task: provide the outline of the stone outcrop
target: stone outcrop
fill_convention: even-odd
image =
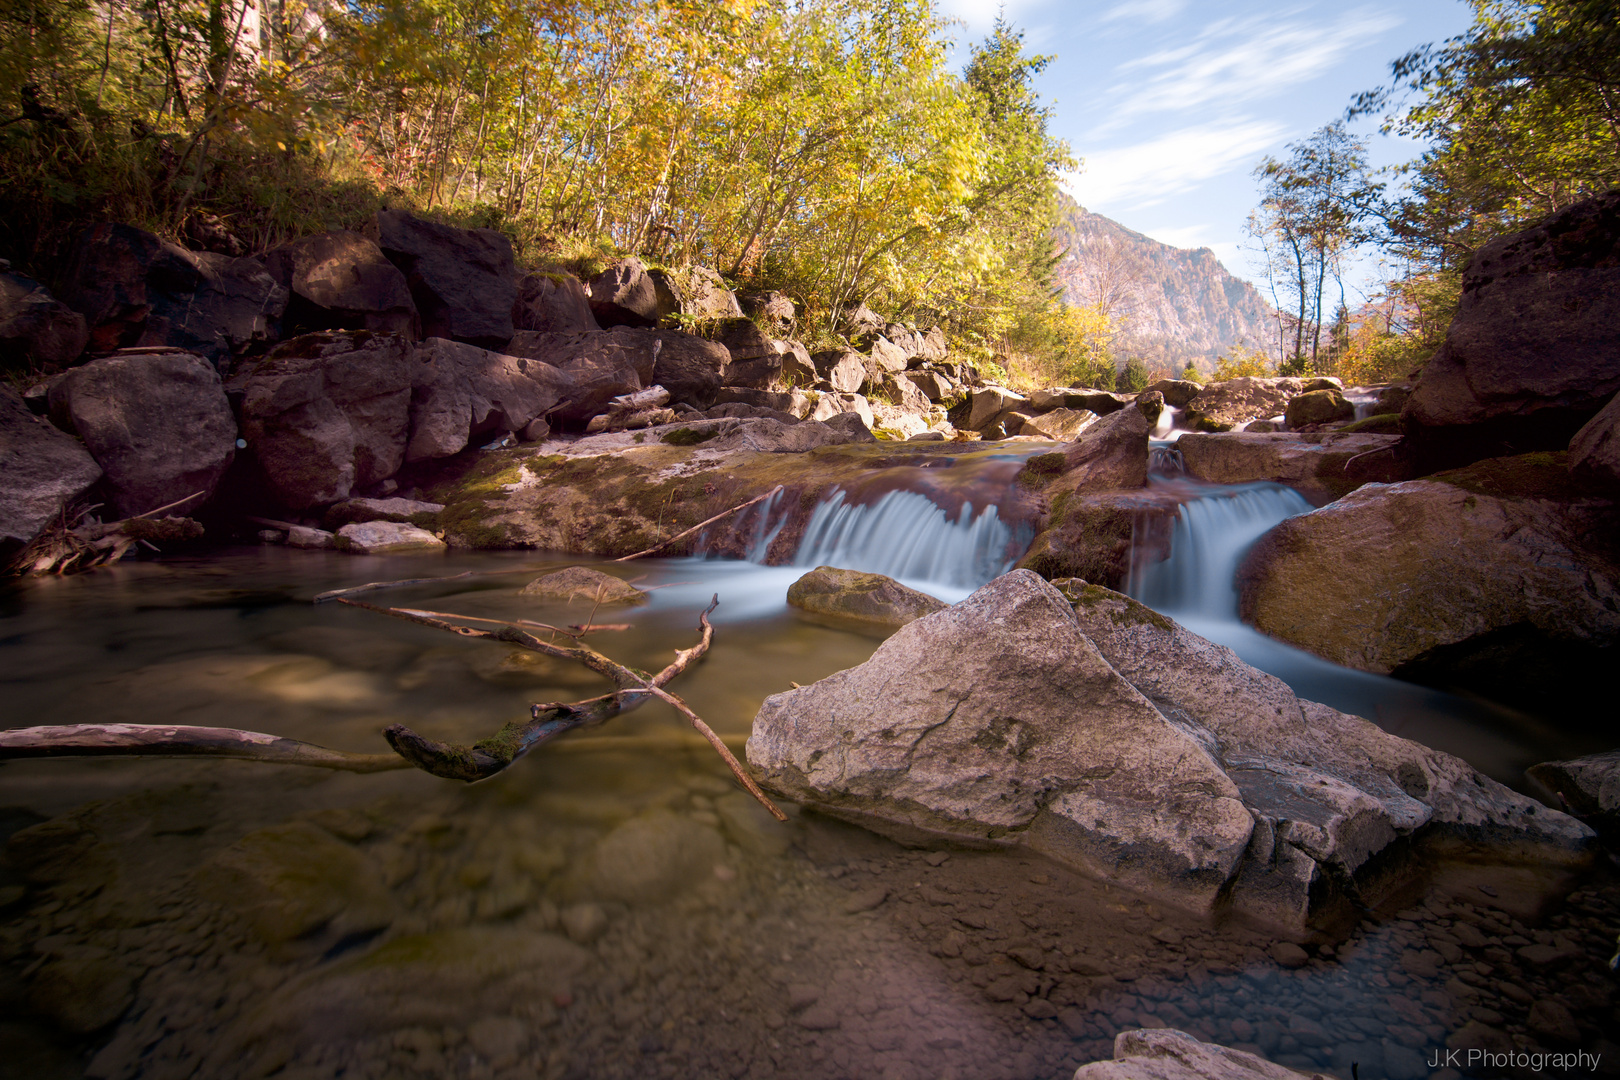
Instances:
[[[944,603],[933,597],[910,588],[885,575],[821,566],[800,577],[788,589],[787,600],[790,605],[817,616],[880,628],[897,628],[946,607]]]
[[[17,393],[8,387],[0,386],[0,557],[8,557],[19,547],[28,543],[67,506],[82,497],[102,476],[102,469],[80,442],[33,415]]]
[[[1620,837],[1620,749],[1571,760],[1538,763],[1527,770],[1527,775],[1558,797],[1570,812],[1578,816],[1610,838]]]
[[[1249,422],[1284,415],[1288,402],[1294,397],[1318,390],[1340,389],[1339,380],[1326,378],[1306,379],[1287,377],[1273,378],[1241,377],[1205,386],[1187,405],[1186,425],[1198,431],[1227,431]]]
[[[1620,393],[1614,398],[1576,433],[1569,446],[1570,468],[1612,488],[1620,488]]]
[[[356,498],[343,501],[328,508],[324,516],[324,523],[330,531],[348,524],[375,521],[401,522],[424,525],[433,521],[445,507],[441,504],[399,497],[383,498]]]
[[[588,603],[646,603],[649,594],[619,578],[588,567],[574,566],[541,576],[531,581],[520,591],[520,595],[564,602],[582,600]]]
[[[218,365],[256,346],[273,342],[289,296],[258,259],[188,251],[151,233],[125,225],[97,225],[77,237],[60,300],[84,316],[89,327],[91,352],[110,352],[122,347],[168,346],[195,352]]]
[[[1204,389],[1201,384],[1188,380],[1166,379],[1155,382],[1146,387],[1146,391],[1156,391],[1162,394],[1167,404],[1176,408],[1185,408]]]
[[[832,391],[840,393],[858,393],[866,380],[866,365],[860,354],[847,350],[833,350],[833,351],[814,354],[812,360],[820,377]]]
[[[282,336],[290,338],[304,333],[326,330],[360,330],[416,336],[419,329],[416,307],[405,277],[372,240],[352,231],[338,230],[301,238],[269,251],[263,258],[269,275],[290,293],[282,324]]]
[[[1178,508],[1190,495],[1161,489],[1140,488],[1117,491],[1078,492],[1050,500],[1052,511],[1046,528],[1038,534],[1017,565],[1049,579],[1075,577],[1113,589],[1124,589],[1133,571],[1169,557],[1172,532]]]
[[[1059,408],[1024,420],[1017,434],[1047,438],[1057,441],[1074,441],[1098,419],[1097,415],[1089,410],[1075,410]]]
[[[1050,388],[1032,392],[1028,400],[1029,406],[1036,411],[1044,412],[1060,408],[1091,411],[1101,416],[1110,414],[1132,403],[1134,396],[1101,390],[1065,388]]]
[[[730,358],[724,376],[726,385],[765,389],[771,386],[780,376],[783,364],[781,352],[775,344],[753,320],[742,317],[721,320],[715,327],[712,338],[727,348]]]
[[[1171,1028],[1123,1030],[1114,1038],[1114,1060],[1094,1062],[1078,1067],[1072,1080],[1304,1080],[1304,1074],[1251,1053],[1214,1043],[1201,1042],[1189,1034]],[[1311,1074],[1310,1080],[1327,1080],[1320,1074]]]
[[[1243,618],[1272,636],[1349,667],[1445,685],[1457,683],[1499,700],[1526,701],[1536,707],[1583,687],[1597,695],[1596,673],[1610,666],[1620,634],[1620,561],[1615,554],[1616,519],[1613,503],[1579,487],[1565,472],[1563,455],[1532,455],[1493,460],[1422,480],[1364,487],[1325,507],[1283,522],[1257,543],[1238,573]]]
[[[290,509],[300,510],[339,501],[392,475],[405,460],[412,394],[412,375],[408,343],[397,335],[333,332],[309,335],[284,343],[246,372],[242,380],[241,432],[272,494]]]
[[[654,282],[638,258],[618,259],[590,280],[588,289],[591,311],[602,328],[621,326],[649,328],[657,325],[659,314],[658,298]]]
[[[442,458],[459,452],[482,437],[523,430],[532,421],[543,416],[576,391],[576,382],[567,374],[543,361],[508,355],[441,338],[431,338],[415,349],[411,369],[410,436],[405,455],[407,461]]]
[[[1475,253],[1464,270],[1461,299],[1442,346],[1428,362],[1401,416],[1421,472],[1501,454],[1563,449],[1572,435],[1620,389],[1620,193],[1619,189],[1565,208],[1532,228],[1493,240]]]
[[[693,319],[715,319],[744,316],[744,312],[737,299],[716,271],[703,266],[690,266],[675,270],[652,270],[647,273],[654,284],[658,316],[663,321],[676,314]],[[792,320],[792,304],[788,300],[788,321]]]
[[[864,396],[856,393],[823,393],[808,417],[813,420],[830,421],[840,414],[852,414],[859,417],[863,425],[869,430],[875,426],[875,419],[869,403]]]
[[[145,351],[131,350],[72,369],[51,385],[50,402],[53,417],[79,436],[104,471],[109,497],[117,517],[133,517],[186,499],[185,512],[194,511],[209,499],[234,458],[237,427],[216,369],[204,359],[185,351],[156,349]]]
[[[1321,506],[1369,482],[1387,483],[1405,479],[1404,471],[1394,452],[1398,436],[1328,432],[1302,433],[1240,432],[1186,433],[1176,443],[1188,476],[1217,483],[1276,482],[1294,488],[1316,505]]]
[[[770,291],[741,297],[742,313],[760,319],[768,333],[785,336],[793,332],[796,324],[797,310],[793,300],[779,291]]]
[[[536,271],[524,275],[518,282],[516,302],[513,313],[514,328],[518,331],[585,333],[601,329],[591,309],[590,299],[581,283],[569,273]]]
[[[491,229],[462,229],[422,219],[404,210],[384,210],[376,215],[377,242],[384,253],[404,274],[419,315],[422,336],[447,338],[493,348],[501,347],[513,334],[513,307],[517,297],[513,252],[509,238]]]
[[[38,282],[18,274],[0,271],[0,368],[24,371],[33,368],[65,365],[78,357],[88,344],[89,333],[84,317],[56,299]]]
[[[1592,832],[1578,823],[1482,777],[1460,760],[1388,734],[1373,724],[1294,697],[1285,684],[1118,593],[1070,581],[1066,595],[1029,571],[1017,570],[985,586],[961,603],[902,627],[860,666],[765,700],[747,745],[748,759],[770,789],[908,843],[1031,847],[1070,867],[1201,912],[1222,904],[1291,932],[1345,917],[1353,905],[1374,902],[1403,875],[1382,854],[1403,838],[1486,851],[1501,860],[1574,868],[1590,862]]]
[[[516,356],[541,361],[560,370],[572,384],[564,400],[550,412],[553,422],[569,428],[583,428],[589,419],[606,410],[609,400],[651,386],[661,346],[660,339],[645,331],[623,326],[594,333],[572,334],[522,332],[514,335],[506,350]]]

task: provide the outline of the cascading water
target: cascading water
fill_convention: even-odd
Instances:
[[[1192,497],[1178,508],[1168,559],[1139,568],[1126,587],[1129,594],[1200,636],[1232,649],[1243,661],[1283,680],[1301,697],[1373,720],[1390,732],[1460,756],[1489,775],[1508,784],[1519,783],[1524,769],[1545,754],[1550,733],[1529,727],[1524,719],[1486,704],[1382,676],[1342,667],[1264,635],[1239,619],[1236,572],[1255,541],[1287,518],[1312,510],[1308,502],[1295,491],[1270,482],[1227,486],[1153,476],[1150,486]]]
[[[1014,530],[1001,520],[994,504],[975,516],[971,502],[963,505],[955,520],[926,496],[912,491],[891,491],[869,506],[848,504],[845,493],[839,490],[821,502],[813,512],[793,563],[800,568],[826,565],[884,574],[893,578],[946,586],[952,590],[973,589],[1008,571],[1029,539],[1028,534],[1015,538]]]

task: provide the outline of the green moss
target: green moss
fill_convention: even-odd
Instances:
[[[683,427],[666,433],[659,438],[663,443],[674,446],[694,446],[710,440],[717,436],[718,430],[703,432]]]
[[[1077,608],[1095,609],[1100,606],[1106,607],[1110,619],[1117,626],[1149,625],[1166,632],[1172,631],[1175,625],[1171,620],[1123,594],[1076,579],[1058,579],[1052,583]]]
[[[1386,413],[1373,415],[1336,429],[1339,433],[1378,434],[1399,435],[1401,431],[1399,413]]]
[[[1429,479],[1446,483],[1474,494],[1503,499],[1533,499],[1566,502],[1590,497],[1598,493],[1586,483],[1569,473],[1567,452],[1542,452],[1483,460],[1462,468],[1434,474]]]

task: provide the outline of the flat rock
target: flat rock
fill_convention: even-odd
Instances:
[[[588,567],[574,566],[539,577],[530,582],[520,591],[521,595],[568,602],[577,599],[593,602],[610,603],[644,603],[648,598],[648,594],[616,577]]]
[[[1072,441],[1077,438],[1092,424],[1097,421],[1098,415],[1088,410],[1075,410],[1059,408],[1025,420],[1018,433],[1022,435],[1037,435],[1057,441]]]
[[[884,575],[822,566],[797,579],[788,589],[787,600],[790,605],[814,614],[882,627],[899,627],[948,606],[936,598],[912,589]]]
[[[131,350],[72,369],[52,384],[49,397],[53,416],[77,433],[102,467],[117,517],[129,517],[146,513],[197,495],[185,508],[193,512],[207,501],[234,459],[237,428],[217,370],[202,357],[179,350],[154,349],[145,351]]]
[[[1276,482],[1293,488],[1317,505],[1323,505],[1369,482],[1391,482],[1406,478],[1393,453],[1399,436],[1329,432],[1299,433],[1240,432],[1186,433],[1177,442],[1187,475],[1217,483]]]
[[[393,554],[444,551],[445,543],[432,533],[415,526],[397,522],[374,521],[344,525],[337,533],[338,549],[357,554]]]
[[[441,504],[397,497],[384,498],[361,498],[351,499],[335,504],[326,511],[325,520],[329,528],[336,529],[350,523],[376,521],[409,522],[427,516],[437,515],[445,507]]]
[[[7,554],[31,541],[64,508],[84,495],[102,476],[102,470],[80,441],[33,415],[19,395],[8,387],[0,386],[0,553]]]

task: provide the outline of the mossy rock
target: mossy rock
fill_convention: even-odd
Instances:
[[[534,579],[520,591],[521,595],[568,602],[577,599],[595,603],[617,604],[622,603],[644,603],[647,599],[647,593],[620,579],[588,567],[574,566]]]
[[[1474,494],[1512,500],[1533,499],[1561,502],[1572,502],[1604,495],[1602,491],[1569,472],[1567,451],[1558,451],[1485,459],[1462,468],[1433,474],[1429,479],[1446,483]]]
[[[1399,413],[1384,413],[1370,416],[1353,422],[1335,430],[1340,433],[1395,435],[1401,434],[1400,417]]]
[[[788,590],[787,599],[790,605],[817,616],[851,621],[868,625],[897,628],[948,606],[936,598],[912,589],[884,575],[822,566],[800,577]]]

